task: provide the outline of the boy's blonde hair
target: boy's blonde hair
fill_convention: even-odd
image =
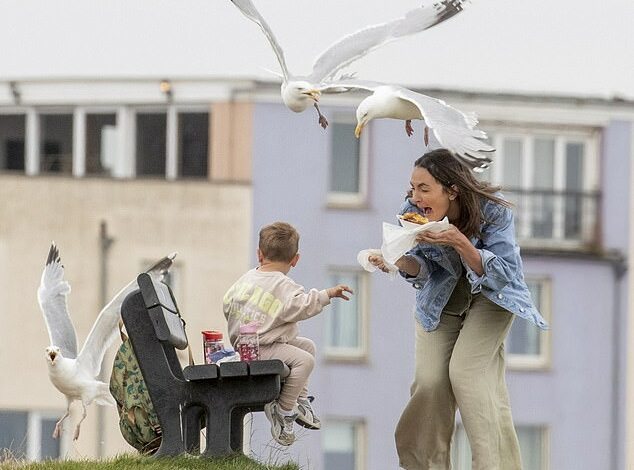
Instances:
[[[292,225],[284,222],[275,222],[265,226],[259,231],[259,249],[263,257],[271,261],[290,262],[298,252],[300,235]]]

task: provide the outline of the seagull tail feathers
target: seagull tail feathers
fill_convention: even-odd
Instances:
[[[98,385],[98,389],[97,394],[94,400],[96,404],[103,406],[115,406],[116,402],[110,392],[108,384],[99,381]]]

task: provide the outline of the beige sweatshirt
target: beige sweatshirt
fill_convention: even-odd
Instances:
[[[326,290],[310,289],[307,293],[304,287],[296,283],[290,278],[279,271],[269,272],[262,272],[256,268],[245,273],[226,293],[223,300],[223,311],[228,323],[228,328],[231,344],[235,346],[241,325],[255,321],[261,324],[258,330],[260,344],[266,345],[276,342],[286,342],[298,335],[298,329],[297,322],[311,317],[319,313],[330,301]]]

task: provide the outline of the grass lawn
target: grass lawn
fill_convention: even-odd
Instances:
[[[112,470],[129,469],[152,470],[187,470],[191,469],[236,470],[299,470],[299,466],[290,463],[282,465],[270,464],[261,464],[242,455],[236,455],[223,458],[205,459],[189,456],[173,458],[158,458],[133,455],[123,455],[112,459],[98,461],[92,460],[66,461],[51,461],[32,463],[8,458],[4,460],[0,459],[0,469],[5,470],[22,469],[45,470]]]

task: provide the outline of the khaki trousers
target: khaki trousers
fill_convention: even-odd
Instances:
[[[315,345],[313,341],[307,338],[301,337],[297,337],[287,343],[275,343],[260,346],[260,359],[278,359],[285,363],[290,369],[290,374],[286,379],[281,389],[279,401],[282,408],[286,410],[292,410],[296,403],[299,397],[307,398],[307,386],[309,377],[314,367],[315,361]]]
[[[505,367],[503,342],[513,321],[513,315],[479,294],[474,296],[463,315],[442,314],[438,328],[428,333],[416,322],[415,378],[411,388],[411,398],[402,414],[395,432],[396,445],[401,467],[408,470],[451,470],[450,446],[455,424],[455,410],[459,409],[472,452],[472,470],[521,470],[521,461],[516,433],[513,424],[504,374]]]

